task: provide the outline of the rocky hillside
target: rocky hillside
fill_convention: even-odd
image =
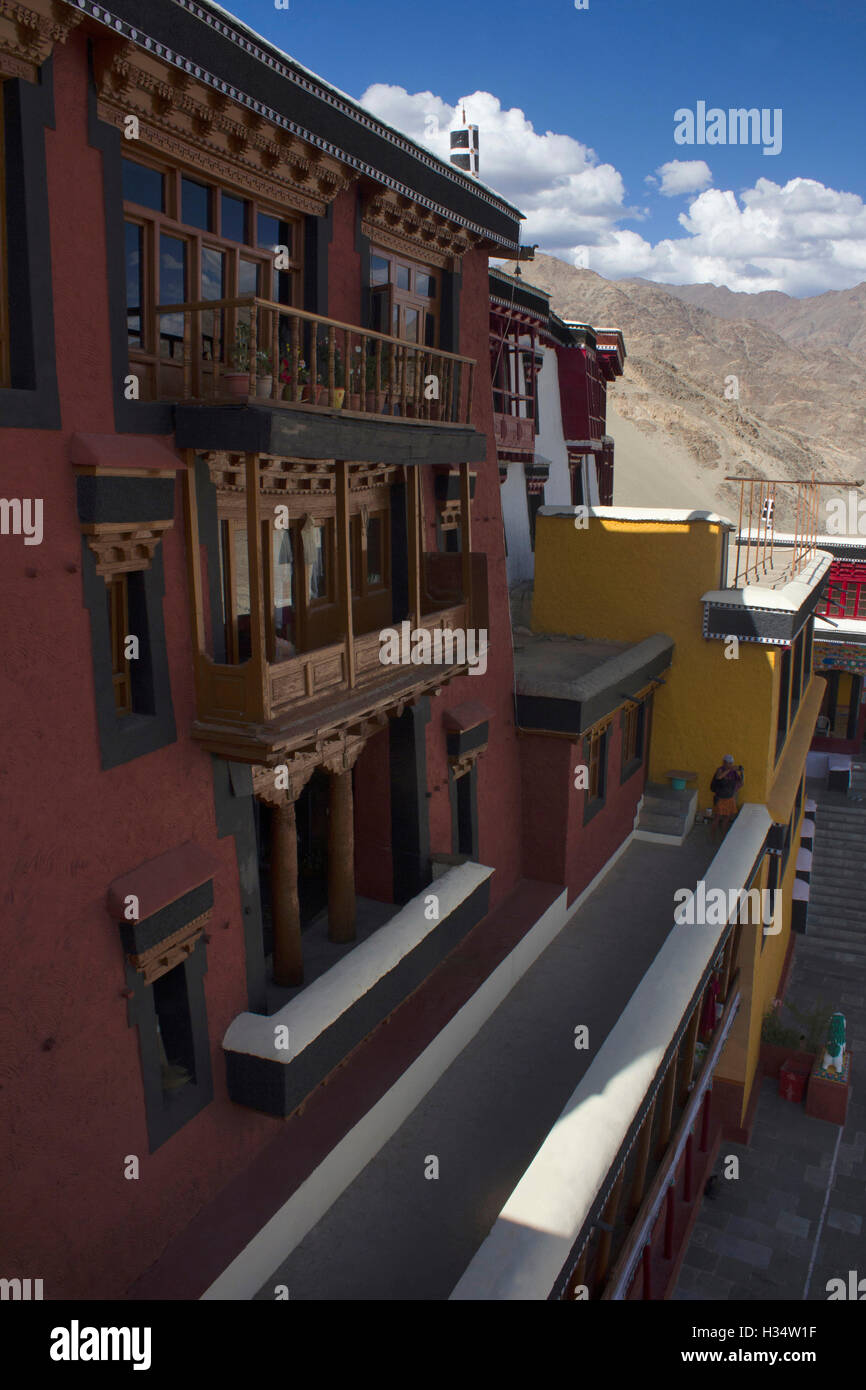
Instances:
[[[615,500],[622,504],[697,505],[696,498],[736,519],[739,489],[724,481],[727,474],[793,479],[811,476],[852,481],[866,477],[866,355],[837,344],[818,345],[813,337],[791,330],[791,340],[765,322],[713,313],[672,288],[638,280],[612,281],[543,254],[520,268],[524,279],[550,291],[552,305],[559,316],[623,330],[628,356],[624,375],[609,395],[609,429],[616,440],[618,420],[627,423],[617,449]],[[792,306],[814,304],[817,300],[779,302],[788,296],[730,296],[730,300],[773,300],[772,312],[795,314]],[[794,523],[780,492],[777,524],[781,529]],[[738,400],[726,398],[725,391],[731,377],[737,377]],[[728,291],[718,291],[720,305],[729,309]]]

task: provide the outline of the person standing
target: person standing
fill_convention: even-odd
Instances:
[[[742,765],[735,765],[733,754],[727,754],[715,772],[711,784],[711,789],[714,799],[714,809],[711,827],[711,835],[718,827],[722,840],[738,812],[736,796],[744,780]]]

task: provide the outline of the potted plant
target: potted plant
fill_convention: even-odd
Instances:
[[[228,394],[246,398],[250,393],[250,350],[249,346],[250,328],[248,323],[240,322],[236,326],[234,342],[229,355],[231,367],[223,373],[223,381]]]
[[[256,396],[261,397],[271,397],[273,384],[273,374],[270,353],[266,350],[261,350],[256,352]]]

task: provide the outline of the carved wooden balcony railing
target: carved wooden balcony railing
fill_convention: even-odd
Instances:
[[[146,362],[144,355],[132,354],[131,370],[139,366],[145,376],[145,394],[154,399],[222,404],[254,401],[301,409],[340,409],[349,414],[417,420],[446,425],[467,425],[471,417],[475,360],[248,295],[243,297],[156,306],[153,339],[159,346],[159,360]]]
[[[497,448],[501,451],[510,451],[524,453],[530,456],[535,452],[535,425],[533,419],[494,411],[494,429]]]

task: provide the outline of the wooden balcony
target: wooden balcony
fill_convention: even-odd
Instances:
[[[535,444],[535,425],[533,419],[494,411],[494,427],[497,450],[501,452],[511,452],[524,454],[530,457],[534,454]]]
[[[265,404],[280,410],[319,412],[338,410],[348,416],[465,427],[471,420],[475,360],[251,296],[156,306],[150,341],[158,345],[158,356],[132,349],[130,371],[139,375],[143,399],[210,405]]]

